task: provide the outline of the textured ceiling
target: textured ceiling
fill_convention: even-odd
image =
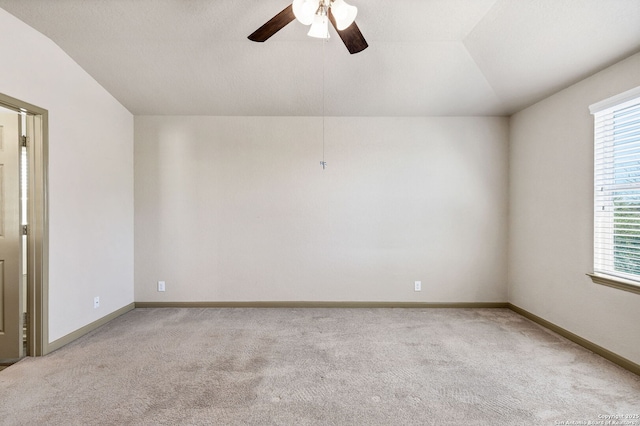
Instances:
[[[53,40],[134,114],[219,115],[287,115],[371,116],[476,115],[508,115],[619,60],[640,51],[640,0],[357,0],[349,0],[359,8],[357,22],[370,47],[357,55],[350,55],[334,31],[328,44],[306,36],[307,27],[294,21],[263,44],[246,40],[248,35],[290,3],[283,0],[0,0],[0,6]]]

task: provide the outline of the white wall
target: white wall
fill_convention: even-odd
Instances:
[[[593,271],[592,251],[593,239],[593,119],[588,110],[590,104],[640,85],[640,53],[629,58],[546,99],[514,115],[511,120],[510,157],[509,298],[510,302],[637,363],[640,363],[640,295],[595,284],[585,274]]]
[[[49,39],[0,8],[0,92],[49,110],[49,341],[53,341],[132,302],[133,298],[133,116]],[[93,296],[101,296],[101,307],[93,310]]]
[[[507,118],[326,118],[326,170],[322,171],[322,117],[144,117],[135,116],[135,301],[366,301],[485,302],[506,301]],[[156,280],[166,280],[167,292],[156,292]],[[417,294],[413,289],[413,280],[422,280],[424,290]]]

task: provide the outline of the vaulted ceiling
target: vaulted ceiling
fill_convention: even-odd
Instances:
[[[50,38],[134,114],[231,115],[423,116],[438,115],[509,115],[640,50],[640,0],[348,0],[359,9],[356,21],[369,44],[369,49],[351,56],[333,29],[328,43],[305,36],[308,28],[294,21],[263,44],[249,41],[247,36],[291,2],[283,0],[0,0],[0,6]]]

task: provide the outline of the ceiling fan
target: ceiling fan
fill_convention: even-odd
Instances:
[[[355,54],[367,48],[367,43],[355,22],[357,8],[348,4],[343,0],[293,0],[292,4],[288,6],[247,37],[254,42],[264,42],[295,19],[305,25],[311,25],[308,35],[312,37],[323,38],[329,38],[328,23],[330,21],[350,53]]]

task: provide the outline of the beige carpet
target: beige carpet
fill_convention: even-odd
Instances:
[[[28,358],[0,372],[0,424],[5,425],[199,425],[203,424],[222,425],[555,425],[604,420],[603,416],[640,414],[640,377],[635,375],[505,309],[136,309],[56,352],[42,358]]]

